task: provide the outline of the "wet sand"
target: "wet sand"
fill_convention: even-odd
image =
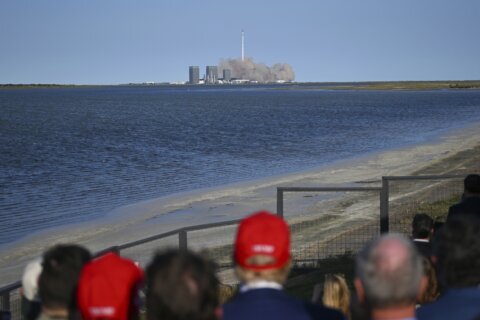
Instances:
[[[480,124],[475,124],[468,127],[451,132],[447,135],[425,143],[337,162],[329,165],[301,172],[215,188],[200,190],[142,202],[119,208],[110,213],[106,218],[88,223],[75,224],[39,232],[21,240],[3,247],[0,259],[0,285],[4,285],[18,280],[26,263],[41,254],[47,248],[57,243],[76,243],[84,245],[94,252],[113,245],[118,245],[182,227],[200,224],[238,219],[258,209],[276,211],[276,187],[281,186],[378,186],[382,176],[407,175],[423,170],[429,174],[442,174],[456,172],[468,172],[470,165],[453,156],[461,153],[463,158],[477,156],[478,150],[472,149],[480,145]],[[347,211],[336,211],[340,201],[347,201],[333,196],[297,194],[287,196],[285,203],[285,215],[291,224],[311,219],[312,215],[327,211],[329,215],[317,229],[317,233],[322,231],[326,239],[338,235],[338,231],[352,225],[353,220],[358,221],[375,219],[377,211],[371,197],[352,196]],[[227,244],[233,236],[233,228],[225,228],[221,230],[209,231],[214,243]],[[189,241],[197,246],[203,246],[196,239],[205,238],[193,235]],[[178,241],[173,238],[163,242],[175,245]]]

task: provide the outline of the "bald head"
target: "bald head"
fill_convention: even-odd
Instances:
[[[377,248],[373,254],[376,260],[375,262],[377,269],[382,271],[386,273],[394,273],[400,270],[405,264],[408,261],[410,253],[408,248],[404,243],[403,239],[395,237],[387,237],[379,241]]]
[[[418,294],[423,271],[423,267],[421,257],[417,252],[410,239],[398,234],[390,234],[381,237],[371,242],[357,255],[356,264],[356,275],[364,288],[365,298],[372,307],[379,308],[400,305],[406,305],[414,303]]]

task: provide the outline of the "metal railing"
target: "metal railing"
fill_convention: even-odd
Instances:
[[[392,183],[405,182],[417,182],[415,186],[427,191],[438,190],[442,184],[431,183],[448,180],[455,181],[455,186],[442,196],[445,197],[462,192],[458,180],[464,177],[456,175],[452,176],[392,176],[382,177],[381,186],[371,187],[277,187],[277,214],[289,222],[292,232],[292,254],[294,261],[312,261],[344,253],[354,253],[370,239],[388,231],[392,229],[398,231],[391,219],[392,215],[391,204],[399,202],[401,204],[415,199],[415,194],[410,197],[404,196],[400,202],[401,197],[392,197]],[[344,230],[342,225],[329,228],[331,234],[326,236],[319,231],[320,227],[335,221],[335,217],[330,217],[326,221],[324,215],[319,214],[304,221],[290,221],[290,216],[285,216],[285,193],[323,193],[362,194],[362,198],[352,198],[350,205],[367,198],[367,194],[377,194],[369,200],[380,204],[378,209],[374,206],[368,210],[370,218],[361,220],[357,224],[346,221],[353,226],[348,230]],[[190,226],[107,248],[96,254],[97,256],[110,251],[116,251],[130,258],[146,261],[154,250],[167,244],[171,246],[175,245],[183,249],[194,247],[202,241],[189,242],[189,234],[193,234],[210,229],[226,228],[237,225],[241,220],[230,220],[221,222]],[[20,281],[0,288],[0,310],[12,311],[12,319],[21,319],[19,292],[21,285]],[[217,261],[230,261],[233,238],[227,242],[222,238],[221,242],[209,246],[210,252],[218,255],[213,259]],[[398,215],[398,208],[394,208],[393,213],[394,218]],[[404,187],[397,190],[406,194],[408,190]],[[233,237],[231,230],[221,233]],[[222,264],[226,267],[231,266],[231,262]],[[419,181],[426,182],[426,185],[417,183]],[[164,244],[156,244],[160,241],[164,241]]]

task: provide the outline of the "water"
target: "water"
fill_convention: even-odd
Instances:
[[[480,91],[425,91],[421,92],[284,90],[266,87],[98,87],[7,90],[0,90],[0,244],[9,243],[40,229],[104,217],[106,213],[119,206],[165,195],[302,170],[339,160],[426,141],[446,132],[480,120]]]

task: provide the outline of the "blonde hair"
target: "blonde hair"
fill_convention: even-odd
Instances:
[[[220,304],[222,305],[228,302],[235,294],[235,288],[232,286],[224,284],[219,284],[219,296]]]
[[[283,285],[286,281],[291,267],[291,261],[289,260],[284,266],[278,269],[255,270],[242,267],[237,265],[235,269],[237,276],[241,282],[247,283],[261,280],[268,281],[276,282]],[[250,257],[248,261],[249,265],[256,266],[262,266],[271,264],[273,258],[268,256],[262,255],[255,255],[257,256]]]
[[[350,318],[350,292],[345,279],[343,275],[339,274],[326,274],[324,283],[323,288],[323,294],[322,299],[323,305],[331,308],[339,310],[348,318]]]
[[[438,284],[435,270],[430,260],[424,257],[423,258],[424,274],[427,278],[428,283],[423,293],[419,298],[417,302],[421,305],[434,301],[439,297],[440,291]]]

